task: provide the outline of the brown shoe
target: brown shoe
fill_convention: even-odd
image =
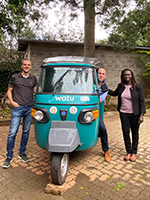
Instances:
[[[130,158],[131,163],[132,162],[135,162],[137,157],[137,154],[132,154]]]
[[[109,149],[108,151],[104,152],[105,154],[105,160],[106,162],[110,162],[111,161],[111,157]]]
[[[129,161],[131,156],[131,154],[127,154],[124,158],[125,161]]]

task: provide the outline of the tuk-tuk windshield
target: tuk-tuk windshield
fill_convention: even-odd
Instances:
[[[50,66],[51,67],[47,66],[48,67],[43,67],[42,70],[39,80],[39,81],[37,89],[37,93],[66,93],[85,94],[90,94],[94,93],[95,89],[94,86],[96,83],[94,70],[90,67],[84,67],[76,66],[72,67],[66,66],[67,67],[62,66],[60,67]]]

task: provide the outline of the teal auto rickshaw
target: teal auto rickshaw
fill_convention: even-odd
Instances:
[[[38,145],[43,148],[51,152],[51,176],[53,184],[61,185],[64,183],[67,175],[69,160],[69,152],[84,150],[96,146],[99,128],[99,116],[103,118],[104,106],[99,102],[98,83],[96,69],[103,66],[99,59],[82,57],[73,57],[71,56],[67,57],[61,56],[63,57],[54,57],[45,59],[42,65],[36,92],[34,105],[31,111],[31,116],[35,119],[34,123],[35,131],[35,138]]]

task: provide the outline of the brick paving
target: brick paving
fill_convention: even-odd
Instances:
[[[141,124],[140,131],[139,145],[137,161],[134,163],[129,161],[125,162],[123,159],[126,153],[124,147],[123,139],[121,129],[120,120],[117,112],[111,112],[105,113],[104,119],[108,132],[109,143],[112,160],[109,164],[105,162],[103,153],[101,149],[101,141],[98,139],[96,147],[84,151],[71,153],[70,157],[68,175],[65,183],[61,187],[62,191],[62,195],[55,195],[51,193],[46,194],[46,188],[48,188],[51,182],[50,167],[50,153],[44,150],[37,145],[34,138],[34,126],[32,123],[31,127],[30,136],[26,152],[30,160],[28,163],[23,163],[18,157],[18,151],[21,134],[21,126],[20,126],[15,145],[13,161],[8,169],[4,169],[0,166],[0,199],[7,200],[41,200],[45,199],[58,200],[92,200],[90,199],[99,200],[127,200],[131,199],[142,200],[150,200],[150,111],[148,111],[144,118],[144,122]],[[0,165],[2,165],[6,157],[6,145],[9,126],[0,126]]]

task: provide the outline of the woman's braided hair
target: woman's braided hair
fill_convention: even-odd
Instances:
[[[122,69],[121,76],[121,84],[123,88],[125,84],[124,73],[126,71],[130,71],[131,73],[131,84],[134,89],[136,85],[136,81],[133,73],[132,70],[131,70],[127,68],[123,70]]]

